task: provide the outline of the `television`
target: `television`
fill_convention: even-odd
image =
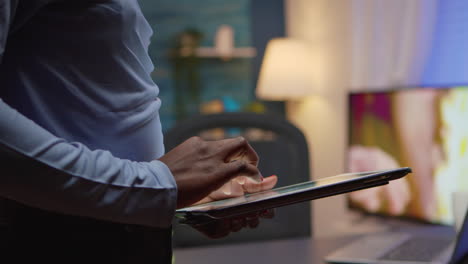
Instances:
[[[452,193],[456,191],[468,191],[468,87],[417,87],[371,92],[354,92],[349,94],[349,133],[346,164],[348,172],[386,169],[397,167],[412,167],[413,173],[402,179],[384,186],[355,192],[348,194],[348,202],[351,208],[357,209],[370,213],[402,217],[440,224],[453,224],[453,216]]]

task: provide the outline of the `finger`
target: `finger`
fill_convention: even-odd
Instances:
[[[255,228],[259,226],[260,221],[258,217],[253,217],[255,218],[246,218],[247,225],[251,228]]]
[[[245,219],[241,218],[235,218],[231,219],[231,226],[230,231],[235,232],[237,232],[247,225],[247,223]]]
[[[235,160],[244,159],[249,163],[256,166],[258,165],[259,157],[255,151],[250,145],[245,138],[241,137],[234,138],[217,141],[213,144],[217,144],[219,149],[222,149],[221,153],[223,156],[226,162],[230,162],[231,160]]]
[[[223,219],[221,220],[217,220],[206,224],[198,225],[194,225],[193,227],[208,237],[212,239],[216,239],[226,237],[231,231],[231,223],[227,219]]]
[[[227,182],[223,185],[223,186],[216,190],[210,193],[208,196],[197,202],[194,204],[198,204],[205,203],[220,200],[237,197],[244,195],[244,191],[242,187],[237,181],[231,180]]]
[[[224,158],[226,158],[225,162],[229,162],[228,158],[240,156],[240,155],[243,151],[243,149],[247,143],[246,139],[242,137],[238,137],[234,138],[230,138],[221,140],[213,141],[212,144],[214,144],[219,150],[220,148],[220,154],[222,154]]]
[[[214,200],[208,196],[194,203],[193,205],[202,204],[206,203],[211,202]]]
[[[268,209],[264,211],[259,214],[260,217],[263,218],[271,219],[274,218],[275,214],[275,209]]]
[[[259,157],[258,155],[251,145],[246,141],[245,141],[246,143],[244,147],[243,151],[241,154],[240,159],[242,159],[253,165],[258,166],[259,161]]]
[[[271,175],[263,180],[261,184],[261,191],[273,189],[272,188],[277,184],[278,178],[276,175]]]
[[[234,178],[240,176],[246,176],[251,178],[257,181],[262,181],[263,179],[260,172],[256,166],[248,163],[246,161],[240,160],[236,160],[236,161],[225,163],[222,165],[222,169],[221,173],[223,173],[225,177],[230,178],[228,179]]]
[[[255,228],[259,223],[260,212],[259,211],[255,211],[244,215],[244,219],[245,219],[248,226],[252,228]]]
[[[230,180],[219,189],[211,193],[209,196],[212,200],[221,200],[236,197],[242,196],[244,193],[244,191],[242,187],[238,182],[234,180]]]
[[[253,193],[272,189],[276,184],[278,179],[276,175],[273,175],[265,178],[264,177],[262,182],[257,182],[249,180],[245,181],[245,182],[242,186],[245,192],[249,193]]]

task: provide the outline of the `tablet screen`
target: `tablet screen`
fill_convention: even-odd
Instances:
[[[266,191],[248,194],[238,197],[202,204],[184,208],[177,210],[178,211],[188,212],[195,211],[204,211],[223,208],[241,204],[270,199],[275,197],[279,197],[310,190],[318,188],[322,186],[327,186],[339,183],[347,182],[356,179],[371,175],[379,174],[381,172],[389,172],[387,171],[370,171],[372,172],[350,173],[342,174],[330,177],[323,178],[315,181],[311,181],[282,187]],[[385,177],[386,174],[384,173],[382,177]]]

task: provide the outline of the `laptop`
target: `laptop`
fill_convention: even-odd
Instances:
[[[464,264],[468,263],[468,213],[467,211],[460,231],[456,239],[432,235],[418,235],[405,233],[391,232],[386,232],[382,234],[368,235],[358,239],[326,256],[325,259],[328,263],[358,263],[362,264],[366,263],[385,264],[400,264],[404,263],[409,264],[435,263]]]

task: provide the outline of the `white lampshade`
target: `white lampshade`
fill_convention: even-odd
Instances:
[[[301,40],[286,38],[277,38],[271,40],[267,46],[264,59],[261,67],[259,79],[257,84],[256,93],[258,98],[268,100],[279,100],[298,99],[313,94],[313,80],[312,73],[313,57],[309,43]]]

